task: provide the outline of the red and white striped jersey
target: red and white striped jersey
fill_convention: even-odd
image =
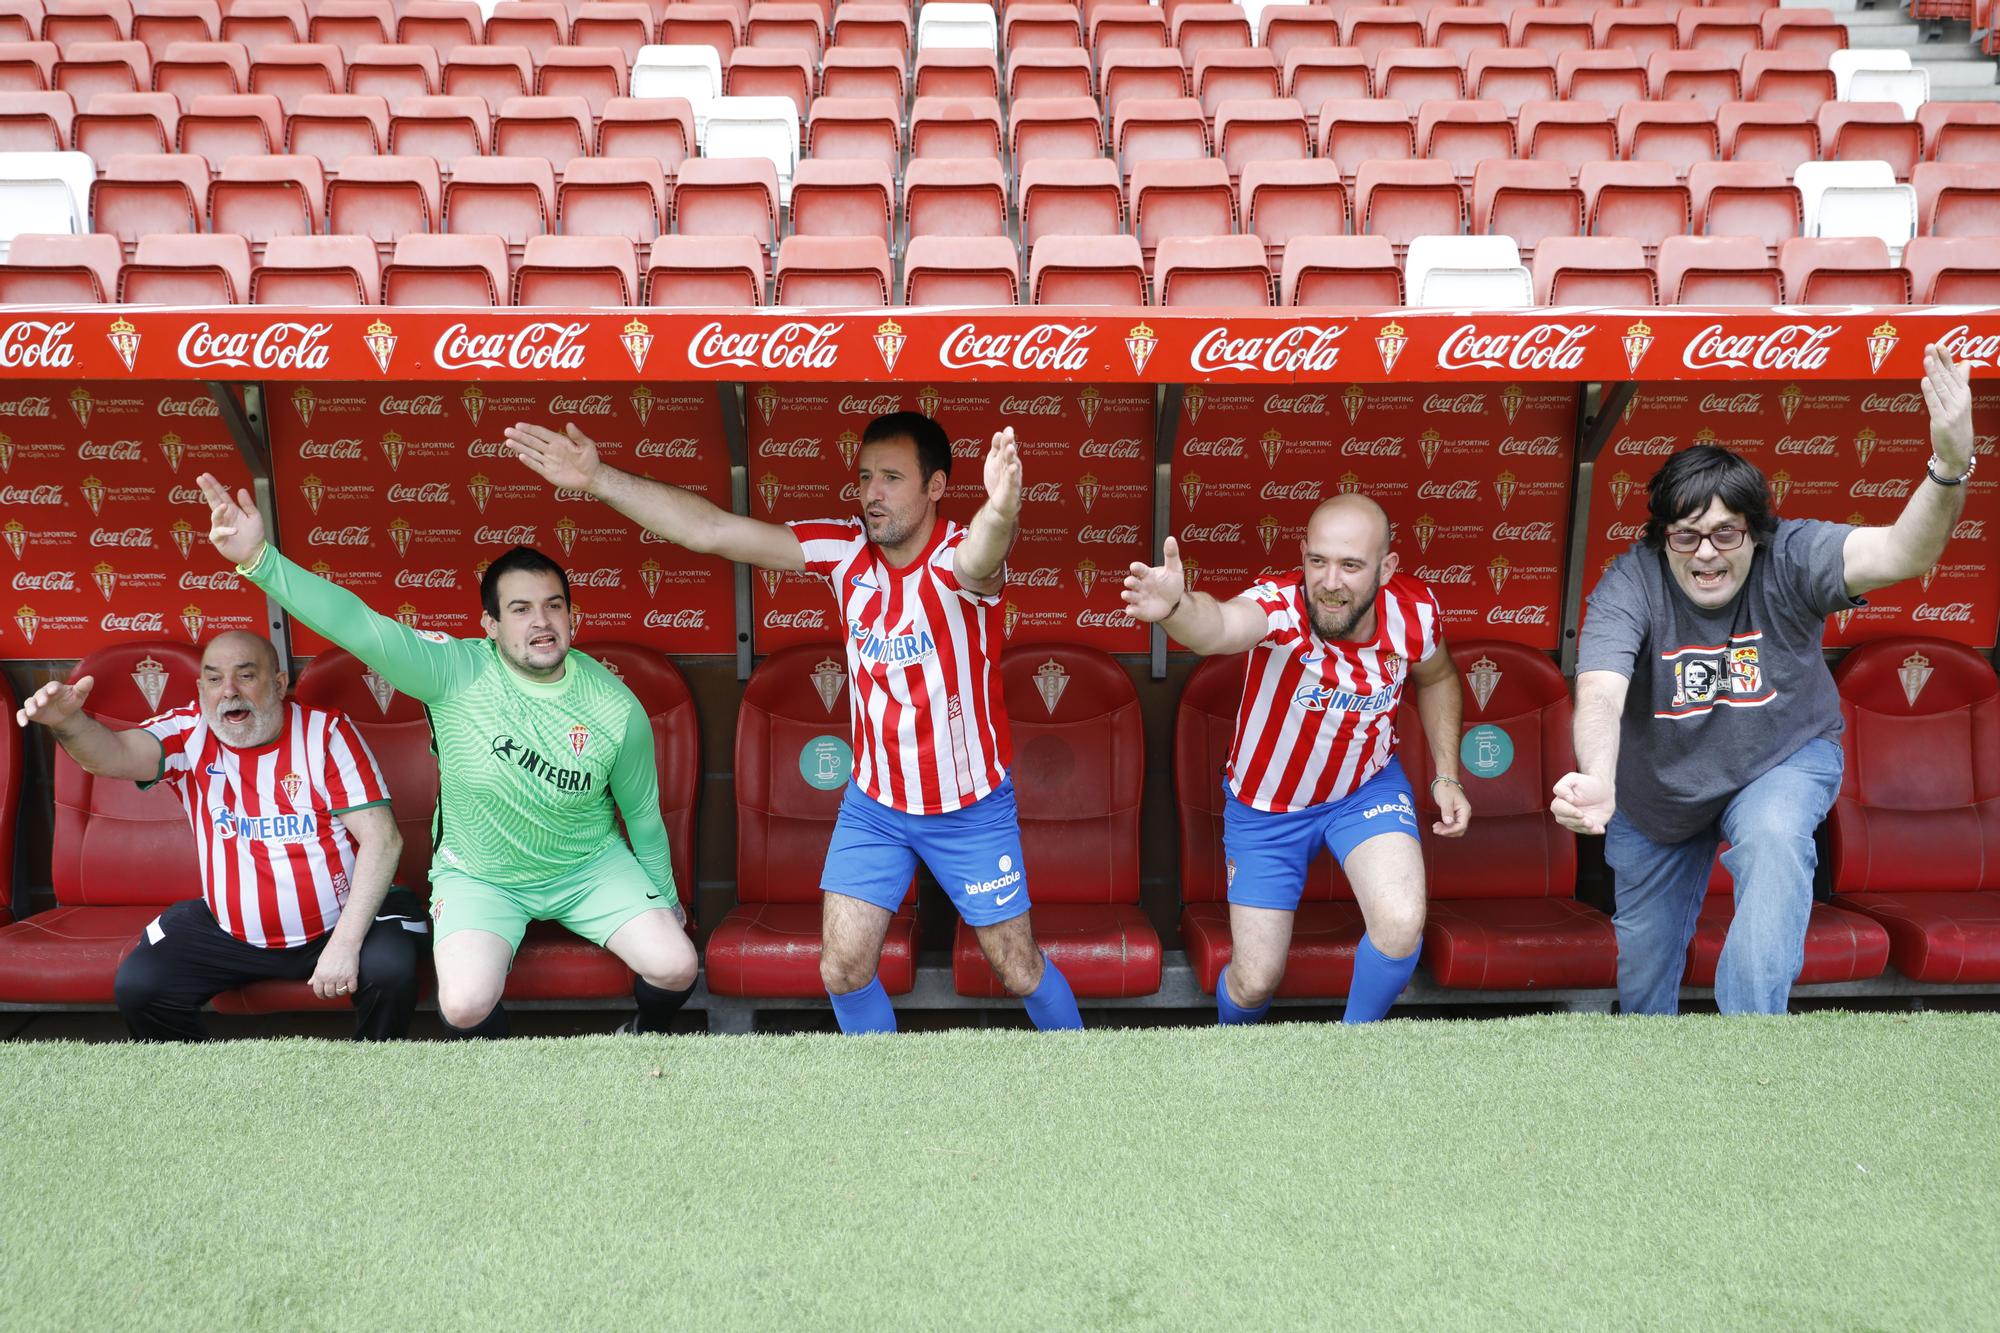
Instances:
[[[1257,809],[1285,813],[1345,798],[1384,767],[1396,751],[1395,718],[1410,664],[1424,660],[1439,648],[1443,615],[1427,586],[1400,572],[1382,585],[1376,602],[1377,632],[1372,642],[1327,641],[1312,632],[1301,572],[1253,585],[1244,594],[1267,615],[1267,636],[1248,654],[1245,685],[1226,774],[1231,793]]]
[[[309,943],[332,929],[349,894],[358,846],[337,813],[389,800],[386,784],[366,743],[343,714],[287,702],[285,724],[274,742],[243,750],[222,743],[195,706],[163,713],[141,724],[164,746],[163,781],[172,782],[194,830],[206,899],[219,925],[238,939],[261,948],[287,948]]]
[[[1012,754],[998,661],[1003,641],[1002,597],[969,592],[957,582],[953,555],[968,531],[955,523],[939,521],[928,549],[904,568],[888,566],[858,518],[796,522],[788,525],[801,543],[808,572],[828,579],[841,609],[848,669],[854,780],[870,798],[912,814],[944,813],[964,807],[993,791],[1003,780]]]

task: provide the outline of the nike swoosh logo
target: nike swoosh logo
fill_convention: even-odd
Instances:
[[[1305,665],[1316,664],[1324,659],[1325,654],[1322,652],[1309,655],[1302,656],[1301,663]]]
[[[857,575],[851,577],[851,586],[868,591],[880,591],[879,586],[871,582],[864,581],[863,576]]]
[[[226,770],[213,763],[209,763],[205,768],[205,773],[210,776],[219,777],[227,777]]]
[[[1018,888],[1003,897],[995,899],[995,907],[1004,906],[1020,894],[1021,890]]]
[[[656,900],[660,899],[663,895],[656,893],[649,893],[646,894],[647,899]]]

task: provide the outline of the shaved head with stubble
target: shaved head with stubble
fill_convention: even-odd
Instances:
[[[1322,502],[1312,513],[1301,545],[1304,589],[1314,630],[1323,639],[1364,640],[1375,636],[1375,600],[1382,584],[1396,572],[1397,558],[1390,548],[1392,528],[1386,512],[1373,500],[1361,494],[1342,494]]]

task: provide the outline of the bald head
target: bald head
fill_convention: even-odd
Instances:
[[[1335,496],[1320,503],[1312,513],[1307,528],[1308,548],[1339,545],[1342,549],[1364,549],[1373,552],[1377,560],[1388,554],[1391,538],[1391,525],[1386,513],[1378,503],[1363,494],[1351,493]]]
[[[202,662],[204,669],[212,665],[225,669],[253,661],[275,676],[280,666],[275,646],[265,637],[241,630],[230,630],[215,635],[204,648]]]

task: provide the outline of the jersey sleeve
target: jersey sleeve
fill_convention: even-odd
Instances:
[[[1284,586],[1273,582],[1262,582],[1252,586],[1238,597],[1257,607],[1266,617],[1265,633],[1258,646],[1274,647],[1289,643],[1298,638],[1300,633],[1299,618],[1288,589]]]
[[[1587,599],[1588,610],[1580,637],[1577,672],[1609,671],[1631,680],[1647,637],[1649,619],[1643,588],[1632,567],[1632,558],[1620,557],[1605,571]]]
[[[610,772],[610,788],[620,813],[633,854],[660,892],[663,906],[672,909],[678,902],[667,835],[659,807],[659,792],[652,731],[648,718],[635,696],[631,698],[617,758]]]
[[[139,784],[143,789],[162,781],[178,783],[192,771],[193,757],[188,751],[187,742],[194,735],[200,719],[198,711],[192,708],[181,708],[158,714],[141,723],[139,728],[152,736],[160,744],[162,752],[159,771],[156,777]]]
[[[313,780],[327,803],[328,810],[336,815],[367,806],[388,803],[390,798],[388,786],[376,760],[359,731],[344,714],[334,713],[330,715],[324,748]]]
[[[787,522],[786,526],[792,531],[802,550],[807,573],[831,580],[840,566],[853,554],[861,531],[859,522],[855,520],[825,519]]]
[[[1865,604],[1864,600],[1851,597],[1846,589],[1845,542],[1854,525],[1818,520],[1798,520],[1783,522],[1771,549],[1784,585],[1810,608],[1811,619],[1822,619],[1836,612]]]
[[[969,534],[969,529],[954,526],[954,529],[932,553],[927,563],[928,572],[937,584],[946,591],[976,605],[991,606],[1000,603],[1001,593],[984,594],[965,589],[956,572],[956,552]],[[1001,571],[1003,577],[1002,588],[1004,592],[1004,561]]]
[[[357,595],[301,568],[268,544],[252,566],[240,572],[305,624],[372,667],[395,688],[426,704],[449,698],[466,688],[486,666],[486,653],[478,643],[411,628],[369,609]]]
[[[1412,600],[1415,614],[1418,643],[1415,661],[1422,662],[1430,660],[1442,646],[1444,614],[1434,592],[1428,585],[1421,585]]]

